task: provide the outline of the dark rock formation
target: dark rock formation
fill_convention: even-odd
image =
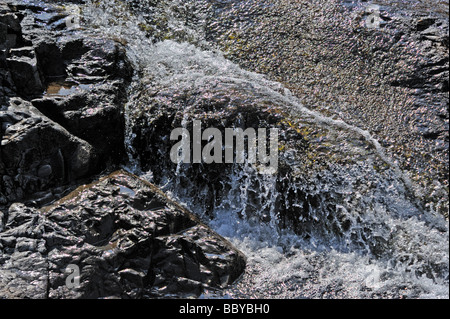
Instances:
[[[242,272],[245,266],[245,258],[225,240],[214,233],[184,208],[169,199],[158,188],[124,172],[117,172],[90,185],[84,186],[51,206],[38,210],[28,208],[21,204],[15,204],[0,216],[0,296],[8,298],[96,298],[109,297],[132,298],[199,296],[204,288],[219,289],[231,284]],[[80,268],[80,285],[72,289],[65,284],[69,274],[65,270],[70,264]]]
[[[48,190],[53,187],[64,185],[95,172],[98,166],[98,154],[90,144],[71,134],[63,127],[47,118],[30,103],[19,98],[11,98],[9,106],[3,107],[0,111],[0,118],[2,122],[1,158],[2,162],[1,167],[2,182],[0,188],[0,204],[17,201],[34,194]]]
[[[33,47],[24,47],[20,48],[9,49],[9,56],[7,59],[7,65],[17,90],[19,92],[26,96],[32,96],[43,92],[44,88],[40,77],[35,51]]]
[[[6,205],[23,198],[43,196],[48,200],[54,197],[50,189],[76,183],[80,179],[122,163],[125,157],[124,142],[124,121],[123,106],[126,100],[126,90],[132,71],[121,44],[112,40],[96,38],[81,32],[75,33],[64,27],[67,14],[51,6],[45,7],[17,3],[3,5],[0,17],[0,49],[0,101],[2,106],[0,113],[2,144],[0,162],[0,205]]]
[[[121,163],[125,155],[123,147],[124,143],[123,138],[124,125],[123,108],[126,96],[126,86],[132,71],[126,61],[125,53],[118,43],[111,40],[72,38],[59,40],[60,49],[55,50],[60,57],[54,64],[64,66],[65,75],[57,80],[49,83],[43,98],[32,99],[32,103],[47,116],[64,127],[72,134],[88,142],[95,148],[103,162],[109,161],[114,164]],[[53,46],[40,46],[41,56],[48,56],[48,51],[55,53]]]

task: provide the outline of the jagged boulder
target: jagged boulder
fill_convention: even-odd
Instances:
[[[30,196],[87,176],[96,170],[98,159],[97,153],[89,143],[74,136],[61,126],[47,118],[30,103],[19,98],[12,98],[9,105],[0,110],[0,119],[2,127],[0,176],[2,180],[0,186],[0,204],[17,201]]]
[[[58,196],[64,192],[63,187],[77,184],[80,179],[122,163],[125,159],[124,134],[125,123],[123,106],[126,100],[126,89],[133,71],[121,44],[110,39],[100,39],[82,32],[75,34],[65,27],[65,19],[68,14],[53,6],[8,2],[1,7],[0,18],[0,37],[1,41],[0,54],[0,116],[2,140],[0,163],[0,205],[8,205],[18,200],[37,199],[37,206]]]
[[[245,257],[228,242],[203,224],[187,210],[171,200],[156,187],[126,172],[120,171],[82,187],[51,206],[38,210],[26,207],[22,204],[15,204],[0,216],[0,296],[8,298],[99,298],[108,297],[133,298],[175,296],[179,297],[199,296],[204,289],[221,289],[234,282],[245,269]],[[79,285],[70,285],[70,273],[66,272],[67,266],[76,266],[80,270]]]

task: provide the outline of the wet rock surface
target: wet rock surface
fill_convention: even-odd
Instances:
[[[224,21],[208,29],[211,41],[215,41],[227,52],[227,56],[245,68],[266,74],[272,79],[283,83],[308,107],[366,130],[383,143],[389,155],[399,162],[401,169],[407,172],[413,181],[423,188],[424,200],[446,215],[449,207],[434,190],[439,187],[448,193],[448,107],[449,103],[448,86],[449,65],[448,52],[448,18],[439,13],[410,9],[397,10],[395,6],[380,4],[378,15],[381,24],[376,28],[369,28],[366,23],[370,13],[364,3],[354,11],[343,10],[339,2],[327,1],[313,1],[302,4],[295,4],[291,1],[268,1],[264,4],[231,4],[226,6],[215,20]],[[242,19],[249,9],[258,12]]]
[[[0,113],[4,129],[1,143],[2,161],[2,179],[0,200],[2,205],[21,200],[41,192],[67,184],[96,171],[98,166],[98,154],[89,143],[71,134],[59,124],[52,121],[35,108],[31,103],[19,98],[11,98],[9,106],[3,107]]]
[[[188,211],[169,199],[157,188],[130,174],[120,171],[81,188],[51,206],[38,210],[26,207],[22,204],[14,204],[1,216],[0,235],[1,262],[0,267],[0,295],[5,298],[101,298],[105,297],[136,298],[177,297],[199,296],[205,288],[220,289],[232,283],[241,273],[245,266],[245,257],[227,242],[204,225]],[[70,265],[76,265],[80,270],[79,286],[72,289],[65,284],[69,274],[65,269]]]
[[[364,25],[369,14],[363,5],[351,12],[335,2],[323,1],[298,2],[294,1],[195,1],[167,1],[145,7],[136,3],[136,13],[148,13],[143,30],[158,42],[146,52],[154,63],[144,71],[143,84],[130,108],[130,151],[142,172],[151,171],[154,182],[165,187],[213,220],[237,215],[253,226],[270,225],[276,234],[292,229],[300,239],[323,242],[342,252],[350,251],[404,265],[404,246],[389,220],[405,221],[417,218],[431,229],[443,234],[447,231],[428,211],[448,216],[448,91],[448,54],[446,50],[446,19],[441,17],[426,19],[419,15],[399,16],[384,8],[379,12],[384,21],[376,31]],[[172,129],[183,127],[193,135],[192,120],[200,120],[204,128],[217,127],[224,137],[225,128],[280,128],[280,166],[277,174],[263,175],[252,165],[173,164],[166,160],[175,141],[168,141]],[[445,279],[448,267],[439,257],[415,268],[414,274]],[[427,42],[420,33],[431,25],[436,25],[434,43]],[[439,130],[438,135],[416,134],[422,125]],[[215,44],[226,56],[209,51]],[[380,214],[390,216],[382,221],[376,219]],[[243,287],[253,280],[249,274]],[[266,74],[273,82],[265,80],[260,74]],[[216,226],[226,232],[226,227]],[[164,16],[170,23],[164,24]]]
[[[281,105],[267,102],[267,92],[256,90],[254,85],[215,80],[196,88],[177,91],[175,87],[162,88],[156,93],[152,91],[142,91],[130,115],[133,122],[133,154],[143,171],[151,171],[153,180],[157,185],[164,185],[184,201],[189,200],[190,205],[200,211],[204,219],[211,219],[218,210],[235,211],[240,217],[258,224],[262,223],[271,224],[275,228],[292,230],[302,238],[321,238],[337,243],[348,249],[358,249],[378,255],[390,254],[386,239],[374,235],[375,231],[370,223],[361,227],[362,217],[373,213],[374,207],[382,207],[398,218],[408,218],[424,208],[415,201],[411,190],[392,190],[388,185],[401,185],[405,182],[398,176],[394,166],[384,160],[372,140],[350,129],[344,130],[336,123],[327,121],[321,122],[318,114],[305,112],[299,120]],[[212,127],[221,130],[223,146],[225,143],[225,130],[238,128],[244,131],[248,129],[267,128],[266,139],[269,135],[269,128],[279,129],[278,150],[278,168],[275,173],[265,171],[269,166],[260,163],[226,164],[224,153],[219,154],[220,163],[177,163],[163,160],[170,157],[170,153],[178,140],[170,141],[167,137],[173,129],[183,127],[189,132],[191,146],[195,143],[193,139],[193,120],[201,121],[203,131]],[[401,198],[410,203],[395,208],[392,204]],[[209,141],[203,140],[201,144],[202,150]],[[378,202],[379,197],[384,199],[382,204]],[[377,225],[383,229],[386,225]]]
[[[245,257],[225,240],[212,231],[184,208],[169,199],[157,188],[128,173],[118,172],[71,192],[77,186],[95,178],[103,170],[108,171],[125,162],[124,128],[124,107],[127,97],[127,89],[133,71],[121,43],[90,34],[78,28],[70,29],[66,23],[69,13],[57,6],[9,1],[0,5],[0,115],[1,131],[0,178],[0,298],[132,298],[197,297],[206,289],[222,289],[235,281],[245,269]],[[73,266],[80,270],[79,285],[71,285],[69,276]],[[63,199],[49,207],[40,208],[66,195]]]
[[[227,242],[152,185],[126,172],[117,172],[70,193],[75,188],[125,163],[187,203],[203,221],[216,223],[224,210],[229,215],[218,228],[225,229],[235,215],[253,228],[269,225],[274,237],[292,231],[298,242],[324,243],[338,254],[350,252],[374,262],[388,263],[386,277],[407,274],[448,286],[448,253],[441,250],[448,228],[434,212],[448,216],[448,20],[436,11],[417,13],[382,6],[379,13],[380,26],[369,28],[366,19],[372,14],[365,4],[318,0],[308,1],[85,1],[67,1],[82,5],[83,26],[73,25],[68,7],[59,1],[37,2],[8,1],[0,3],[0,253],[0,298],[131,298],[198,297],[206,289],[219,290],[233,283],[245,270],[245,257]],[[200,120],[203,128],[216,127],[224,134],[225,128],[279,128],[279,166],[276,173],[262,174],[258,165],[238,164],[173,164],[169,153],[175,142],[168,139],[173,129],[182,127],[192,132],[192,120]],[[259,269],[252,268],[238,287],[236,296],[252,296]],[[69,265],[76,265],[81,271],[80,286],[72,288],[67,283]],[[325,252],[324,259],[310,269],[321,271],[329,263]],[[384,295],[397,297],[398,283]],[[304,289],[308,279],[288,287]],[[374,288],[364,296],[385,296]],[[337,296],[347,296],[339,282]],[[286,247],[273,240],[280,254]],[[69,193],[68,197],[42,208]],[[308,278],[319,281],[320,274]]]
[[[0,76],[1,80],[0,93],[1,108],[0,113],[2,144],[0,162],[0,205],[8,205],[15,201],[33,197],[38,193],[46,192],[47,201],[62,189],[52,192],[48,190],[76,183],[81,179],[123,162],[125,157],[123,132],[124,128],[123,104],[126,98],[126,90],[132,71],[121,44],[111,40],[94,37],[75,29],[69,29],[66,24],[67,12],[56,6],[42,6],[11,1],[4,3],[0,15],[1,45]]]
[[[449,103],[448,86],[449,65],[448,52],[448,2],[434,3],[413,1],[403,2],[394,1],[379,3],[316,0],[300,3],[296,1],[270,1],[182,1],[163,1],[156,3],[145,0],[145,6],[135,1],[131,7],[145,16],[149,24],[141,27],[158,40],[167,39],[186,41],[208,49],[218,48],[230,59],[245,69],[266,75],[272,80],[282,83],[308,108],[316,110],[329,117],[340,120],[368,131],[381,142],[389,155],[394,158],[419,188],[422,198],[431,209],[436,209],[447,217],[448,205],[443,192],[448,193],[448,120],[448,107]],[[175,20],[183,24],[184,28],[178,28],[166,22]],[[377,23],[374,27],[367,23],[375,14]],[[375,12],[372,7],[375,3],[379,5]]]

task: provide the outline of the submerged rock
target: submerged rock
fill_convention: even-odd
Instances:
[[[84,186],[51,206],[38,210],[14,203],[1,217],[0,238],[1,261],[0,266],[0,296],[8,298],[99,298],[108,297],[135,298],[200,296],[204,288],[221,289],[233,283],[243,271],[245,266],[245,257],[225,240],[211,230],[185,209],[170,199],[154,186],[128,173],[120,171],[103,178],[90,185]],[[72,287],[66,284],[70,273],[66,272],[66,268],[75,266],[80,270],[79,286]]]
[[[381,143],[387,153],[418,187],[421,199],[429,210],[435,210],[448,217],[449,100],[448,87],[449,66],[448,49],[448,3],[431,3],[427,1],[388,1],[378,6],[361,1],[316,0],[303,2],[289,0],[241,1],[165,1],[131,1],[130,8],[148,22],[143,28],[155,40],[171,39],[181,42],[187,42],[208,50],[219,49],[228,58],[246,70],[266,75],[270,79],[283,84],[306,107],[365,130]],[[374,25],[369,22],[374,16],[378,22]]]
[[[304,238],[318,238],[337,243],[346,249],[359,249],[381,255],[390,252],[383,240],[390,240],[373,236],[372,225],[362,226],[362,216],[373,213],[382,207],[395,215],[414,215],[422,209],[416,205],[413,193],[403,185],[402,175],[397,172],[394,164],[389,162],[378,149],[379,145],[370,136],[358,129],[294,106],[290,109],[285,105],[281,94],[269,86],[263,87],[256,78],[252,83],[221,77],[215,81],[206,77],[207,85],[198,79],[194,86],[187,78],[185,83],[178,80],[183,77],[176,73],[169,87],[160,86],[158,91],[141,92],[130,113],[132,144],[132,153],[143,171],[151,171],[154,183],[167,187],[176,195],[203,213],[205,218],[213,218],[216,211],[229,211],[257,224],[264,223],[271,224],[276,229],[290,229]],[[225,129],[245,129],[275,128],[279,130],[277,171],[269,174],[263,170],[264,166],[247,162],[243,164],[225,162],[223,153],[219,155],[220,163],[172,163],[170,152],[179,140],[170,140],[172,129],[185,128],[193,138],[193,120],[199,120],[203,130],[216,127],[225,138]],[[401,199],[406,206],[391,204]],[[395,191],[385,187],[390,184],[395,185]],[[202,140],[202,148],[209,142]],[[383,197],[383,205],[378,201]],[[235,79],[240,75],[233,74]]]
[[[278,1],[269,0],[242,2],[234,1],[224,4],[218,1],[212,19],[218,23],[205,26],[207,39],[216,44],[225,52],[226,56],[246,69],[267,75],[271,79],[283,83],[307,107],[368,131],[383,144],[388,155],[398,161],[400,167],[420,189],[423,201],[430,210],[436,210],[448,218],[448,214],[449,120],[448,107],[449,103],[448,84],[449,68],[448,15],[440,11],[449,4],[411,1],[404,2],[390,1],[384,2],[373,12],[369,8],[374,6],[361,0],[345,6],[346,2],[316,0],[302,3],[288,0]],[[373,27],[367,22],[375,14],[380,24]]]

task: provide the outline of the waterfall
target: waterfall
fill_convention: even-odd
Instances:
[[[200,216],[217,232],[227,238],[247,255],[249,263],[245,276],[235,286],[221,293],[206,292],[204,298],[243,297],[308,298],[369,298],[373,297],[448,298],[448,221],[433,211],[420,206],[420,189],[389,155],[378,140],[369,131],[305,107],[282,83],[267,79],[264,75],[244,69],[224,56],[214,45],[208,43],[204,34],[195,28],[195,21],[188,23],[174,13],[173,6],[187,11],[191,2],[167,1],[168,7],[160,12],[160,6],[150,13],[144,7],[130,8],[127,1],[107,0],[98,5],[96,1],[88,0],[82,9],[83,18],[92,30],[100,35],[115,38],[123,42],[136,71],[126,108],[127,126],[126,138],[130,161],[127,168],[153,182],[155,172],[143,169],[133,147],[136,136],[133,127],[140,124],[133,120],[147,111],[144,96],[152,95],[162,103],[171,99],[164,94],[187,92],[209,93],[204,88],[228,93],[232,101],[234,91],[247,92],[243,96],[253,103],[286,110],[286,114],[319,128],[336,139],[330,142],[331,153],[347,158],[356,158],[343,165],[333,164],[313,177],[302,179],[303,170],[294,173],[301,177],[265,175],[259,175],[251,165],[233,165],[229,170],[230,174],[223,181],[225,192],[213,205],[212,214],[203,214],[208,195],[208,185],[198,188],[188,175],[188,169],[179,164],[175,172],[165,172],[160,178],[159,186]],[[299,231],[283,225],[279,211],[280,206],[305,212],[298,217]],[[149,16],[155,21],[162,18],[171,30],[171,39],[160,39],[157,35],[161,26],[149,24]],[[196,109],[192,104],[178,111],[183,113],[183,127],[187,127],[188,117]],[[280,154],[282,161],[289,162],[291,154]],[[181,40],[172,37],[178,29]],[[279,184],[288,185],[280,193]],[[205,19],[199,12],[198,21]],[[384,165],[380,171],[376,165]],[[197,194],[195,203],[192,194]]]

